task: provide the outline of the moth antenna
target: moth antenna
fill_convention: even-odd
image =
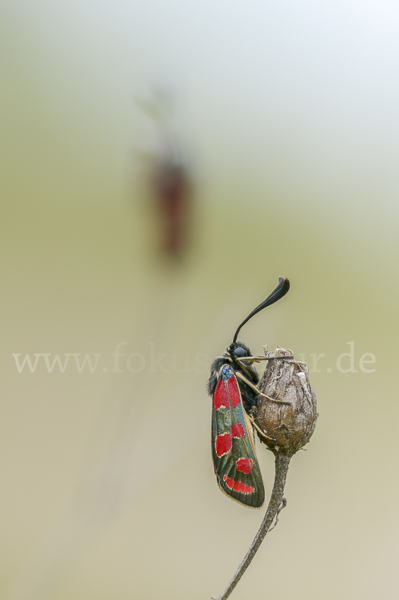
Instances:
[[[283,277],[279,277],[279,282],[277,286],[269,296],[247,316],[247,317],[239,326],[234,336],[233,341],[233,345],[236,341],[241,328],[256,314],[262,310],[266,307],[274,303],[283,297],[288,291],[290,287],[289,279]]]

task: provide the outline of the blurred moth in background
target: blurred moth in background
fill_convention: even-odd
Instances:
[[[153,207],[152,214],[156,231],[156,243],[162,255],[170,259],[180,259],[187,253],[190,243],[192,212],[193,184],[187,158],[177,140],[177,136],[171,125],[171,113],[172,103],[169,95],[163,90],[156,90],[151,101],[135,100],[141,109],[149,116],[155,127],[157,139],[156,149],[149,155],[147,181],[149,194]]]
[[[257,406],[257,400],[261,394],[257,388],[259,377],[252,363],[264,360],[272,360],[280,357],[254,357],[246,345],[236,340],[243,325],[256,314],[280,299],[288,292],[290,285],[288,280],[280,276],[278,285],[270,295],[248,315],[238,328],[230,345],[223,354],[215,359],[211,367],[211,372],[208,384],[208,392],[213,397],[212,416],[212,449],[214,468],[218,484],[225,493],[234,499],[250,507],[261,507],[265,496],[262,478],[255,451],[253,411]],[[279,403],[278,399],[268,398],[274,402]]]
[[[161,248],[165,254],[171,257],[181,257],[185,252],[188,246],[191,193],[191,187],[187,170],[184,165],[175,158],[170,151],[159,157],[158,161],[154,166],[154,170],[151,182],[154,194],[154,199],[161,223],[161,238],[160,242]]]

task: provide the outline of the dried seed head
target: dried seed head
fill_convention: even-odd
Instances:
[[[266,437],[259,435],[260,439],[274,452],[279,452],[292,456],[308,442],[315,428],[317,416],[316,398],[308,377],[308,368],[306,363],[294,360],[292,351],[277,347],[274,354],[269,353],[265,346],[265,356],[287,356],[287,359],[267,360],[265,370],[258,387],[260,392],[276,400],[276,402],[259,395],[255,418],[257,428],[263,432]]]

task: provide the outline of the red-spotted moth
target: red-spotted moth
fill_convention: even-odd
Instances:
[[[259,392],[256,387],[259,381],[259,377],[253,365],[254,362],[259,362],[264,357],[253,357],[249,348],[244,344],[236,340],[243,325],[257,313],[280,299],[288,292],[290,285],[288,280],[280,276],[278,286],[260,305],[253,310],[237,329],[232,343],[223,354],[215,359],[211,367],[211,373],[208,384],[208,392],[213,397],[212,416],[212,449],[214,468],[218,484],[225,493],[234,499],[250,507],[260,507],[264,501],[264,488],[261,474],[255,451],[254,432],[250,416],[252,408],[256,406]]]

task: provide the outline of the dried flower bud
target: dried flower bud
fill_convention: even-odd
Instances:
[[[316,398],[308,377],[308,368],[306,363],[294,360],[292,351],[277,347],[274,354],[268,352],[265,346],[265,356],[287,356],[287,359],[267,360],[265,370],[258,387],[260,392],[278,401],[274,401],[259,395],[255,418],[256,428],[264,433],[266,437],[259,435],[260,439],[274,452],[279,452],[292,456],[308,442],[315,428],[317,416]]]

